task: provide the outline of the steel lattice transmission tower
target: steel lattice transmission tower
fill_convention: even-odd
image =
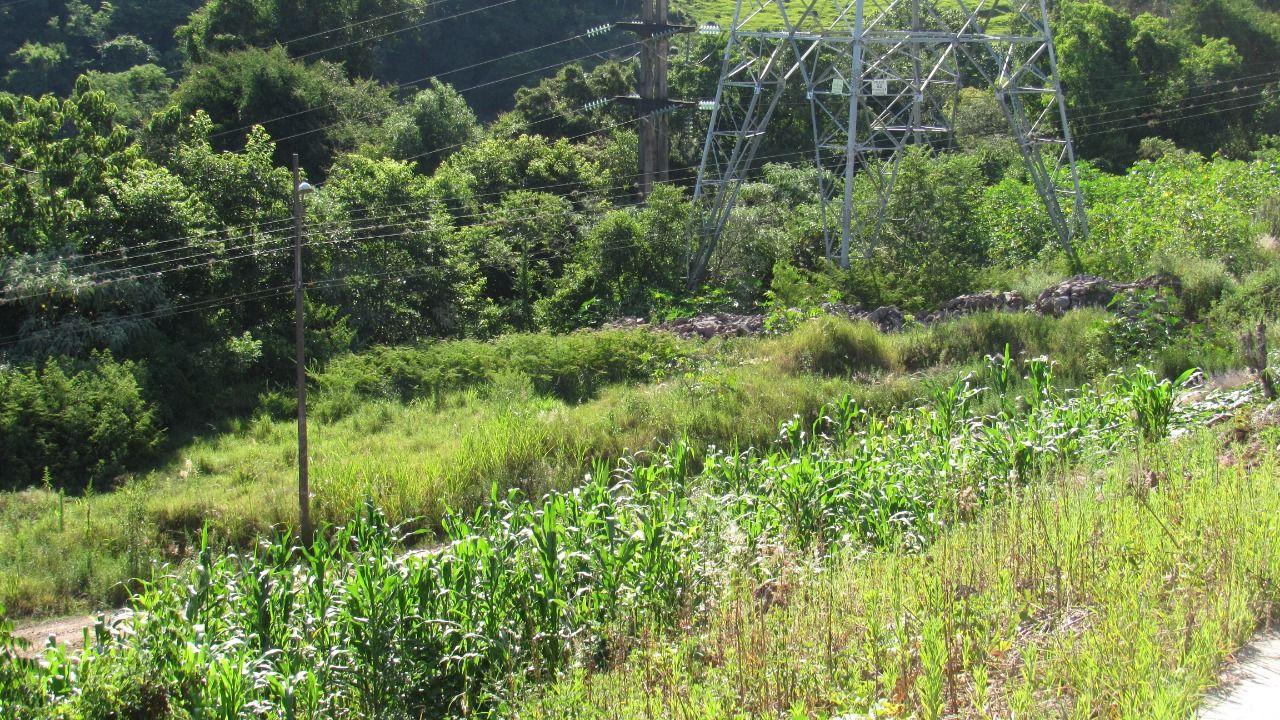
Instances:
[[[947,148],[962,85],[982,86],[993,90],[1062,246],[1074,263],[1074,241],[1088,230],[1045,0],[834,0],[737,0],[695,191],[701,221],[690,250],[689,284],[700,282],[773,117],[779,112],[804,112],[812,129],[812,160],[819,169],[825,255],[847,269],[853,253],[870,254],[877,238],[892,234],[896,218],[885,217],[904,150],[913,143]]]

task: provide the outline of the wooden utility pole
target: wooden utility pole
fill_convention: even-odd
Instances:
[[[310,514],[309,469],[307,426],[305,332],[305,314],[302,265],[303,208],[302,199],[304,184],[301,179],[299,156],[295,153],[292,158],[293,188],[294,244],[295,339],[296,347],[296,381],[298,420],[298,486],[300,537],[303,548],[310,548],[313,541],[313,531]],[[305,191],[312,189],[307,185]]]
[[[642,22],[651,29],[650,36],[642,44],[640,64],[639,90],[641,118],[639,132],[640,140],[639,155],[640,193],[644,198],[650,194],[655,183],[665,182],[669,175],[670,124],[668,113],[653,111],[667,104],[669,91],[669,54],[672,35],[657,28],[666,28],[669,20],[669,0],[645,0]]]

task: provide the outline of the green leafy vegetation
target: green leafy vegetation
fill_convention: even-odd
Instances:
[[[953,143],[908,151],[869,251],[845,270],[825,260],[808,117],[780,109],[699,288],[685,282],[699,212],[690,197],[707,119],[689,107],[672,111],[672,177],[639,198],[634,108],[619,100],[636,86],[633,37],[586,29],[637,10],[637,3],[421,0],[23,0],[0,4],[0,716],[20,718],[642,717],[1187,717],[1221,661],[1274,603],[1275,442],[1247,388],[1203,413],[1178,393],[1247,366],[1267,377],[1265,342],[1280,314],[1280,104],[1280,14],[1253,0],[1054,4],[1052,18],[1091,229],[1065,257],[994,99],[967,88],[955,110]],[[297,548],[292,172],[295,154],[314,189],[301,208],[314,512],[324,528],[314,548]],[[966,292],[1015,290],[1027,302],[1077,269],[1119,282],[1165,273],[1163,289],[1120,292],[1066,313],[936,311]],[[125,606],[128,613],[89,629],[84,651],[24,647],[7,619]],[[689,35],[672,40],[671,96],[696,100],[714,95],[724,37]],[[600,329],[705,313],[751,314],[762,336],[691,340],[664,331]],[[730,1],[674,2],[684,20],[726,22]],[[902,310],[902,331],[881,333],[852,307]],[[1209,420],[1246,445],[1215,454],[1216,432],[1186,433]],[[852,187],[860,216],[876,201],[865,172]],[[779,107],[805,103],[793,85]]]
[[[19,489],[55,476],[68,479],[60,487],[75,492],[95,483],[102,487],[127,467],[155,452],[163,436],[152,404],[143,395],[133,363],[118,363],[106,352],[86,363],[52,362],[40,368],[0,370],[0,447],[8,463],[6,489]]]
[[[127,633],[102,635],[77,660],[79,681],[62,678],[68,658],[51,649],[44,664],[27,672],[9,703],[19,713],[102,704],[124,714],[153,703],[173,713],[211,707],[232,715],[252,706],[311,717],[352,709],[381,717],[493,708],[514,689],[555,675],[577,658],[606,664],[644,633],[674,629],[687,614],[717,600],[713,588],[776,580],[770,547],[799,553],[838,547],[886,548],[891,554],[933,544],[953,523],[991,503],[1012,503],[1050,470],[1108,458],[1149,426],[1128,420],[1131,409],[1122,396],[1103,387],[1064,393],[1053,385],[1047,359],[1027,360],[1023,405],[988,414],[975,412],[987,392],[962,380],[935,387],[929,403],[890,416],[868,410],[850,396],[822,407],[814,418],[785,422],[775,444],[757,449],[714,451],[699,460],[683,442],[616,468],[600,463],[578,489],[536,497],[495,491],[489,505],[473,514],[446,516],[444,547],[419,555],[401,558],[397,532],[375,509],[303,553],[284,543],[265,545],[245,556],[218,555],[204,543],[192,568],[141,591]],[[936,626],[920,652],[924,663],[919,700],[928,711],[942,701],[942,661],[951,651]],[[121,687],[108,678],[135,678]]]
[[[1096,314],[1074,313],[1063,321],[1039,318],[1026,329],[999,315],[975,316],[908,335],[888,336],[848,321],[816,321],[778,339],[726,341],[703,345],[645,332],[510,336],[491,344],[460,341],[410,348],[387,348],[335,360],[315,381],[312,478],[316,516],[335,525],[345,523],[353,509],[372,499],[393,524],[412,521],[414,529],[438,530],[448,509],[467,512],[483,504],[491,486],[533,493],[572,486],[593,464],[681,440],[699,452],[708,445],[749,447],[772,440],[779,423],[797,414],[810,418],[833,396],[850,394],[867,408],[887,410],[925,394],[924,379],[949,377],[1012,342],[1015,356],[1071,349],[1059,376],[1073,385],[1093,376],[1082,358],[1091,352],[1074,338],[1081,324],[1102,321]],[[274,420],[265,412],[182,445],[157,471],[137,474],[105,493],[65,499],[54,485],[0,495],[0,602],[21,615],[68,611],[89,604],[117,602],[130,579],[152,577],[152,561],[184,561],[203,530],[218,542],[246,548],[277,527],[296,525],[296,438],[293,420]],[[905,360],[923,342],[942,349],[907,375]],[[283,396],[266,401],[285,419],[294,411]],[[881,366],[849,365],[849,358],[874,357]]]
[[[828,299],[927,313],[960,294],[992,287],[1028,289],[1064,274],[1065,261],[991,100],[967,91],[957,111],[957,141],[951,153],[917,148],[903,160],[888,215],[870,256],[842,271],[821,258],[817,171],[797,165],[809,134],[795,124],[770,141],[728,224],[705,286],[689,290],[684,279],[694,213],[689,192],[705,119],[683,110],[673,115],[673,181],[636,203],[634,115],[623,104],[587,105],[631,90],[635,64],[605,51],[602,62],[535,63],[546,54],[568,50],[557,34],[620,12],[603,1],[536,9],[514,2],[460,17],[461,5],[397,0],[339,4],[320,2],[93,3],[76,0],[34,0],[1,9],[0,49],[10,92],[0,97],[0,355],[15,372],[39,374],[47,363],[85,363],[102,350],[133,367],[153,422],[175,440],[266,411],[280,414],[292,374],[289,160],[295,152],[318,191],[306,201],[304,234],[309,356],[317,379],[331,360],[385,345],[415,345],[434,338],[483,340],[514,332],[568,332],[626,315],[662,317],[681,312],[766,308],[803,318]],[[1261,133],[1274,124],[1268,74],[1240,77],[1275,55],[1270,11],[1236,6],[1216,21],[1192,4],[1176,3],[1158,15],[1074,1],[1056,10],[1055,28],[1082,156],[1092,231],[1076,250],[1085,270],[1119,280],[1171,269],[1190,289],[1164,318],[1202,324],[1209,346],[1221,348],[1234,329],[1205,314],[1238,302],[1273,259],[1278,179],[1276,143]],[[672,60],[672,95],[695,98],[713,93],[721,37],[679,38]],[[897,357],[798,357],[809,365],[927,368],[954,351],[921,341]],[[153,445],[144,442],[103,463],[98,482],[147,465]],[[1120,356],[1127,325],[1114,328],[1112,350],[1070,371],[1080,378]],[[88,481],[75,466],[53,463],[49,481],[56,487],[83,488]],[[5,463],[5,487],[32,483],[28,462]],[[702,20],[720,18],[724,4],[677,7]],[[572,45],[599,50],[614,39],[578,38]],[[512,64],[543,70],[504,78]],[[871,203],[862,174],[855,197]]]
[[[938,710],[963,716],[1178,718],[1194,715],[1204,689],[1217,684],[1220,664],[1268,618],[1275,596],[1277,482],[1276,456],[1267,453],[1256,465],[1223,465],[1219,436],[1207,432],[1170,446],[1149,446],[1138,458],[1126,452],[1093,472],[1058,474],[1053,481],[1022,490],[971,524],[951,528],[925,552],[836,550],[836,558],[815,564],[793,554],[776,561],[772,584],[733,582],[707,624],[684,635],[641,643],[619,666],[602,673],[580,668],[525,702],[511,715],[522,718],[636,718],[681,713],[702,717],[928,717]]]

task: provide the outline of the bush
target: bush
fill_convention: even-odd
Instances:
[[[99,353],[86,362],[51,361],[41,366],[12,367],[0,370],[0,489],[16,489],[39,483],[46,475],[55,487],[78,492],[90,484],[101,485],[150,456],[159,445],[164,433],[157,424],[155,407],[144,396],[140,381],[141,370],[132,362],[116,362],[109,353]]]
[[[1225,264],[1218,258],[1204,259],[1175,257],[1153,263],[1152,270],[1156,272],[1172,274],[1180,279],[1182,286],[1180,301],[1182,314],[1187,320],[1197,321],[1219,302],[1236,291],[1237,283]]]
[[[805,323],[781,342],[777,361],[784,370],[793,373],[816,373],[830,376],[849,375],[860,372],[890,370],[895,364],[894,353],[886,337],[867,322],[853,322],[825,315]]]
[[[1210,311],[1207,317],[1211,325],[1215,324],[1225,327],[1236,327],[1248,323],[1255,323],[1260,319],[1274,319],[1280,316],[1280,263],[1273,263],[1242,278],[1236,291],[1225,296],[1220,303]]]
[[[1057,363],[1059,376],[1074,382],[1082,381],[1101,369],[1101,350],[1104,340],[1106,314],[1095,309],[1070,312],[1061,320],[1029,313],[980,313],[942,322],[929,327],[906,332],[894,339],[899,360],[906,370],[914,371],[949,363],[960,363],[1003,352],[1007,344],[1012,355],[1049,355]]]
[[[336,359],[315,379],[320,389],[316,403],[317,415],[324,420],[333,420],[348,414],[366,399],[381,399],[405,402],[425,398],[439,399],[443,394],[490,383],[501,373],[518,372],[531,379],[535,392],[571,402],[587,401],[608,384],[649,380],[679,360],[692,354],[693,345],[666,334],[637,331],[605,331],[558,336],[546,334],[520,334],[504,336],[490,343],[466,340],[439,342],[419,347],[382,347]]]

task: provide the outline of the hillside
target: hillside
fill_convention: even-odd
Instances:
[[[1276,618],[1280,312],[1280,13],[1253,0],[1056,1],[1051,16],[1068,128],[1037,78],[990,78],[999,58],[952,55],[964,88],[942,97],[936,139],[890,151],[875,140],[849,177],[838,150],[815,167],[812,105],[798,82],[788,82],[720,226],[693,190],[706,136],[739,143],[694,102],[662,110],[671,128],[671,174],[642,193],[635,34],[600,23],[635,14],[639,0],[551,3],[532,0],[0,0],[0,719],[274,720],[617,717],[760,718],[1188,718],[1248,636]],[[726,36],[701,32],[672,40],[670,95],[690,101],[714,96]],[[1034,151],[1014,139],[1010,119],[1041,120],[1036,142],[1064,159],[1070,129],[1080,180],[1061,235]],[[726,0],[688,0],[675,8],[698,21],[728,21]],[[749,83],[714,108],[725,121],[762,95]],[[915,97],[873,95],[855,104],[867,117]],[[845,220],[855,241],[843,258],[828,244]],[[822,201],[849,193],[849,215]]]
[[[561,40],[568,28],[586,29],[638,11],[638,3],[615,0],[577,0],[571,3],[546,3],[463,0],[377,0],[355,3],[236,2],[227,0],[120,0],[110,3],[75,0],[27,0],[0,5],[0,89],[26,94],[67,93],[82,72],[120,73],[151,62],[165,69],[171,81],[180,81],[190,61],[199,62],[210,43],[222,51],[250,45],[265,48],[281,42],[296,56],[316,52],[310,59],[345,63],[349,72],[396,85],[448,73],[449,82],[460,88],[479,86],[467,99],[484,118],[510,108],[514,90],[543,76],[537,72],[508,80],[513,75],[580,56],[595,62],[594,54],[611,45],[586,37],[543,51],[526,53],[507,61],[473,67],[477,62]],[[460,13],[468,13],[456,22],[440,20]],[[167,81],[147,76],[147,81],[161,86]],[[376,44],[362,41],[380,35]]]

